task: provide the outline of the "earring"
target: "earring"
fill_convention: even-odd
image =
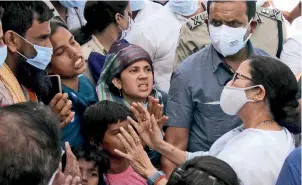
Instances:
[[[258,99],[258,96],[256,96],[253,98],[254,100]]]
[[[120,88],[119,91],[120,97],[122,97],[121,90]]]

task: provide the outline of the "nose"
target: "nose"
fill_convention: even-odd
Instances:
[[[87,178],[87,174],[86,173],[82,173],[81,176],[81,182],[84,183],[88,181]]]
[[[81,55],[79,51],[76,47],[71,46],[70,48],[69,46],[69,53],[70,57],[76,60],[80,57],[81,57]]]
[[[50,39],[47,39],[45,46],[45,47],[52,48],[53,47],[51,42]]]
[[[139,78],[142,79],[146,79],[148,76],[146,71],[142,71],[139,75]]]

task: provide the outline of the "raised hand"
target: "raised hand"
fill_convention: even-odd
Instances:
[[[143,121],[140,120],[142,119],[138,119],[138,122],[137,122],[130,117],[128,117],[128,119],[132,126],[136,129],[140,136],[147,145],[151,148],[155,149],[160,143],[163,139],[163,138],[161,135],[161,131],[157,124],[156,120],[153,114],[151,117],[147,111],[144,113],[146,114],[145,118],[147,118]]]
[[[61,120],[60,127],[61,129],[65,127],[69,122],[71,122],[75,114],[75,113],[71,111],[72,103],[69,99],[68,101],[68,94],[64,93],[65,94],[59,93],[51,100],[51,101],[49,104],[53,111],[60,116],[60,122]]]
[[[77,159],[74,155],[72,151],[71,150],[70,146],[68,142],[65,143],[66,160],[66,166],[64,170],[64,175],[67,177],[69,175],[73,177],[75,177],[77,176],[81,177],[81,173],[79,167],[79,165]]]
[[[163,104],[159,104],[159,99],[155,99],[154,97],[150,96],[148,98],[148,105],[147,109],[150,115],[154,115],[158,125],[160,129],[162,129],[164,124],[165,124],[168,119],[168,117],[163,115],[163,109],[164,105]]]
[[[153,174],[157,171],[151,162],[140,141],[139,137],[134,130],[131,125],[128,125],[128,132],[122,127],[120,128],[121,134],[117,135],[120,140],[124,146],[126,150],[127,153],[124,153],[119,150],[115,149],[114,151],[120,156],[128,160],[130,164],[137,173],[146,178],[150,177]]]

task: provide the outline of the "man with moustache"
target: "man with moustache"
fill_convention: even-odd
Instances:
[[[0,104],[3,106],[22,102],[31,101],[38,102],[38,97],[49,93],[50,83],[47,79],[45,70],[49,63],[53,52],[51,43],[49,39],[50,33],[50,24],[49,22],[53,16],[52,12],[43,1],[2,1],[0,4],[5,10],[2,21],[3,30],[4,34],[3,39],[8,48],[7,52],[8,52],[5,62],[0,69]],[[67,94],[58,93],[49,104],[53,111],[60,115],[61,121],[61,129],[73,119],[74,113],[70,111],[71,105],[71,101],[68,101]]]

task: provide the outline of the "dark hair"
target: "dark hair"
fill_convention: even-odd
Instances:
[[[24,37],[28,29],[33,26],[32,25],[35,18],[36,19],[40,22],[43,23],[41,22],[49,21],[54,15],[52,11],[43,1],[38,0],[36,1],[2,1],[0,2],[0,6],[4,8],[4,12],[2,20],[3,31],[4,33],[9,30],[12,30],[20,35]]]
[[[288,66],[276,59],[270,57],[256,56],[250,58],[249,62],[251,69],[251,73],[252,79],[257,83],[254,85],[263,85],[266,91],[266,100],[269,106],[271,112],[276,122],[282,126],[286,127],[290,132],[295,133],[300,133],[301,131],[300,119],[301,115],[300,110],[298,110],[299,104],[296,98],[296,95],[298,91],[298,84],[296,79],[294,75]]]
[[[68,28],[66,24],[67,23],[64,23],[60,17],[61,16],[55,16],[50,22],[51,34],[52,36],[55,32],[56,34],[57,29],[60,27],[62,27],[66,29],[67,31],[68,29]]]
[[[16,104],[4,107],[0,109],[0,145],[1,149],[0,156],[0,185],[43,185],[48,184],[54,172],[58,169],[61,155],[60,144],[59,127],[58,129],[59,121],[52,113],[49,108],[39,103],[28,102],[26,103]]]
[[[85,5],[84,16],[87,22],[86,25],[81,28],[72,32],[75,37],[75,40],[79,42],[81,45],[87,42],[91,39],[91,35],[95,33],[103,32],[105,28],[106,28],[112,23],[116,23],[115,15],[118,13],[124,15],[124,12],[127,7],[129,3],[129,1],[87,1]]]
[[[97,145],[103,142],[104,135],[107,130],[109,125],[113,124],[117,124],[119,122],[127,120],[128,115],[134,119],[134,115],[131,113],[130,109],[123,105],[116,102],[105,100],[97,103],[87,108],[84,113],[83,130],[83,135],[85,139],[86,143],[90,143],[93,139],[95,145]]]
[[[246,14],[248,18],[248,22],[249,21],[254,17],[255,17],[256,11],[256,0],[245,0],[247,8],[247,10]],[[207,5],[207,12],[209,17],[210,15],[210,7],[213,2],[224,2],[220,0],[208,0]],[[237,2],[239,1],[235,1],[233,2]],[[230,1],[225,1],[228,2]]]
[[[103,176],[104,173],[105,175],[110,168],[110,160],[107,154],[101,150],[100,150],[96,147],[95,147],[88,145],[84,145],[84,146],[77,148],[72,148],[72,151],[75,156],[77,159],[78,160],[83,159],[90,162],[94,162],[95,167],[98,167],[99,178],[99,182],[98,185],[106,185],[105,180]],[[62,171],[64,171],[66,164],[66,153],[64,153],[64,155],[62,157]]]
[[[167,185],[239,185],[240,183],[236,173],[229,164],[217,158],[210,156],[203,156],[201,157],[195,157],[194,159],[187,161],[182,165],[173,171]]]

